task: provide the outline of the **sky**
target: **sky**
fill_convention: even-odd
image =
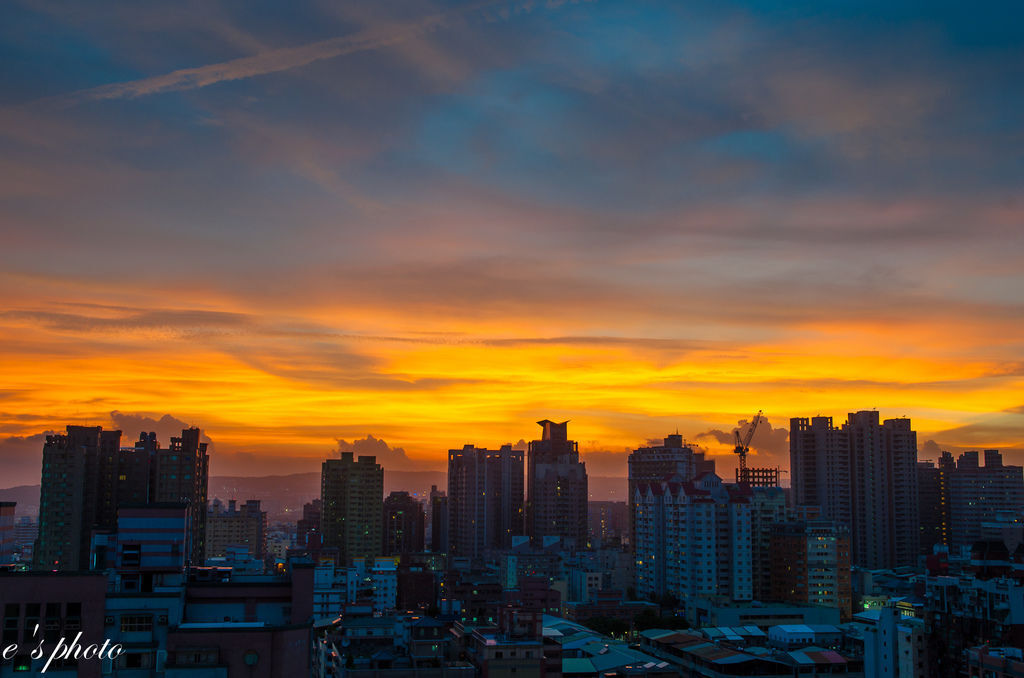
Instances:
[[[211,473],[245,475],[310,471],[340,449],[377,449],[386,467],[442,469],[448,448],[491,447],[539,437],[539,419],[568,420],[593,476],[625,474],[624,451],[677,431],[731,468],[730,432],[762,409],[767,419],[753,439],[751,464],[787,466],[789,418],[878,409],[883,418],[911,416],[925,459],[942,450],[999,448],[1024,463],[1024,54],[1024,11],[1019,3],[887,2],[537,2],[524,0],[335,2],[187,1],[175,4],[9,0],[0,11],[0,486],[38,482],[42,434],[74,423],[123,428],[126,444],[142,431],[199,425],[214,444]]]

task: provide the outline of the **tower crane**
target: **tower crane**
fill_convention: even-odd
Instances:
[[[746,459],[749,450],[749,446],[755,431],[762,418],[762,412],[760,409],[753,419],[751,424],[746,434],[741,439],[740,429],[735,429],[734,432],[736,444],[734,452],[739,456],[739,470],[738,475],[741,479],[746,477],[747,466]]]

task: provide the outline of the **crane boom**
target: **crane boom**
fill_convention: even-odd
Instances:
[[[739,468],[741,477],[744,475],[747,468],[746,459],[749,450],[749,446],[755,431],[762,418],[762,410],[759,410],[753,419],[751,424],[746,434],[741,439],[740,430],[736,429],[734,433],[736,441],[735,453],[739,455]]]

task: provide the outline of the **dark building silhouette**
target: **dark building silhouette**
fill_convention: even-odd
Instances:
[[[593,545],[616,545],[622,543],[623,537],[627,534],[628,514],[626,502],[618,501],[593,501],[588,503],[588,527],[590,540]]]
[[[0,565],[10,564],[13,560],[15,551],[18,547],[15,536],[15,520],[16,502],[0,501]]]
[[[821,507],[821,517],[849,526],[852,521],[852,496],[849,438],[842,429],[834,426],[832,417],[819,417],[810,418],[792,418],[790,429],[791,488],[794,505],[812,505]]]
[[[161,446],[154,432],[142,432],[133,447],[123,447],[119,450],[117,484],[118,503],[145,504],[155,500],[151,495],[155,488],[154,471],[154,460]]]
[[[557,537],[576,548],[585,548],[587,544],[588,502],[588,480],[584,463],[580,461],[577,443],[567,438],[567,421],[559,423],[548,420],[537,422],[543,429],[542,438],[529,443],[528,458],[526,524],[528,535],[535,540],[541,540],[546,537]]]
[[[430,494],[431,528],[431,538],[430,549],[436,553],[447,553],[449,549],[449,505],[446,493],[438,490],[436,486],[432,486]]]
[[[97,469],[102,437],[107,450],[119,448],[120,431],[104,431],[99,427],[66,426],[66,434],[48,435],[43,448],[39,516],[39,532],[33,553],[35,569],[71,570],[84,569],[88,564],[90,531],[95,528],[113,529],[114,524],[97,525],[96,489],[99,484]]]
[[[321,519],[322,507],[322,500],[317,498],[303,505],[303,517],[297,521],[296,536],[296,548],[306,551],[312,555],[318,554],[322,546]]]
[[[956,466],[951,453],[943,451],[937,463],[930,461],[920,461],[917,466],[918,480],[920,527],[919,532],[919,545],[921,554],[927,556],[932,554],[935,545],[940,544],[947,546],[951,545],[951,521],[949,487],[951,473],[955,471]]]
[[[772,555],[770,600],[838,608],[843,621],[849,620],[852,613],[852,597],[849,532],[846,528],[826,519],[809,521],[781,523],[775,526],[772,533],[770,551]]]
[[[829,417],[797,418],[791,419],[790,450],[793,494],[797,505],[816,505],[821,507],[822,517],[849,527],[853,564],[870,569],[915,565],[919,551],[919,509],[916,435],[909,419],[889,419],[879,424],[879,414],[873,410],[851,413],[841,429],[836,429]]]
[[[356,460],[351,452],[341,452],[341,459],[330,459],[322,462],[321,499],[322,503],[321,526],[324,547],[338,548],[340,566],[350,566],[353,558],[373,558],[380,555],[383,505],[383,469],[376,461],[375,456],[361,456]]]
[[[77,570],[88,569],[92,532],[116,530],[118,506],[161,502],[183,502],[190,506],[189,556],[192,563],[202,563],[208,478],[208,456],[198,428],[184,429],[180,438],[172,438],[170,448],[161,449],[154,433],[142,433],[134,447],[120,448],[121,431],[105,431],[100,427],[67,426],[66,434],[48,435],[44,445],[41,477],[39,534],[34,551],[33,565],[35,569]]]
[[[448,515],[450,551],[454,555],[480,559],[488,549],[508,549],[511,545],[513,536],[523,534],[523,478],[524,460],[522,451],[513,450],[511,445],[504,445],[498,450],[490,450],[468,445],[459,450],[449,450],[448,469]]]
[[[978,451],[968,451],[959,456],[954,464],[951,453],[943,452],[935,466],[930,462],[922,462],[917,466],[920,486],[921,551],[930,554],[933,546],[940,543],[960,551],[971,547],[976,542],[984,539],[983,523],[996,520],[998,514],[1004,512],[1019,513],[1024,506],[1024,470],[1021,466],[1004,465],[999,450],[984,450],[984,465],[980,464],[981,456]]]
[[[751,487],[751,555],[754,599],[762,601],[772,600],[772,561],[771,536],[777,524],[800,519],[806,516],[809,511],[794,508],[788,507],[784,489],[777,487],[756,487]],[[815,506],[813,514],[818,513]]]
[[[949,486],[951,523],[951,540],[953,548],[968,547],[975,542],[984,538],[982,527],[982,522],[994,520],[999,511],[1020,511],[1024,504],[1024,478],[1021,466],[1003,465],[1002,456],[998,450],[990,449],[983,452],[984,465],[979,465],[979,452],[967,451],[957,458],[956,469],[951,473]]]
[[[403,555],[422,552],[424,548],[425,513],[420,503],[404,491],[394,491],[384,500],[382,553],[386,556]]]

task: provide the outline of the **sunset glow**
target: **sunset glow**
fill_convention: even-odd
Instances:
[[[784,13],[736,5],[702,9],[699,25],[678,3],[478,4],[375,3],[360,10],[320,9],[245,20],[213,2],[186,16],[135,6],[111,6],[100,22],[90,9],[15,1],[0,22],[6,67],[0,87],[0,487],[39,482],[39,434],[76,423],[130,428],[164,416],[199,426],[214,442],[212,474],[257,475],[315,470],[339,443],[372,435],[405,452],[419,468],[443,469],[447,449],[470,443],[491,447],[538,436],[537,419],[568,420],[594,476],[625,474],[623,451],[676,430],[733,466],[729,448],[712,437],[763,410],[773,429],[788,429],[790,418],[877,408],[884,417],[911,416],[920,441],[951,450],[1001,448],[1011,463],[1024,463],[1024,189],[1020,42],[998,31],[1008,18],[900,14],[864,33],[856,9],[794,22]],[[754,462],[788,466],[788,444],[767,427],[753,439]],[[989,31],[983,47],[972,42],[972,31]]]

